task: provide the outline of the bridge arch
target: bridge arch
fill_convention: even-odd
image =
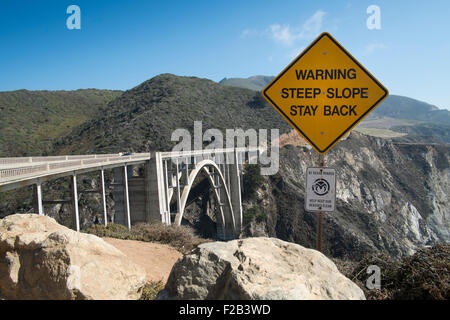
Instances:
[[[231,198],[224,176],[217,164],[211,160],[207,159],[201,161],[196,164],[194,169],[190,172],[188,182],[189,182],[183,189],[181,197],[180,211],[175,218],[175,224],[180,225],[182,220],[189,194],[192,188],[195,179],[200,173],[204,173],[209,181],[210,185],[213,189],[213,194],[219,206],[219,216],[216,216],[216,221],[218,225],[218,236],[225,239],[232,239],[236,233],[236,225]],[[215,184],[214,177],[209,170],[211,167],[214,171],[214,175],[218,177],[221,193]]]

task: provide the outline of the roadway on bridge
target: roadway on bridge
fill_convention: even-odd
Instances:
[[[41,182],[52,179],[70,175],[74,173],[82,173],[104,169],[109,169],[120,166],[127,165],[134,165],[142,163],[150,159],[150,153],[138,153],[140,154],[126,155],[126,156],[118,154],[73,156],[45,157],[0,158],[0,192],[9,190],[33,184],[38,180]]]

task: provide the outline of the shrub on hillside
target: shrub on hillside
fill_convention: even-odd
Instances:
[[[260,223],[266,220],[267,218],[267,214],[266,212],[261,210],[258,206],[253,206],[244,211],[243,216],[243,224],[246,225],[253,221],[254,220],[256,220],[256,222]]]
[[[430,248],[419,249],[415,254],[404,258],[400,261],[396,260],[385,254],[381,254],[373,256],[367,256],[358,263],[352,263],[336,259],[334,261],[341,272],[350,279],[360,286],[363,290],[367,299],[376,300],[384,299],[403,300],[446,300],[450,299],[450,244],[443,243]],[[366,287],[366,281],[369,276],[366,272],[369,265],[377,265],[381,271],[381,290],[376,289],[370,290]]]
[[[91,226],[87,229],[83,231],[87,233],[93,234],[100,237],[108,237],[122,239],[134,239],[132,233],[128,228],[124,226],[119,224],[109,223],[106,227],[103,225],[97,225],[95,224]]]
[[[140,223],[133,227],[132,231],[137,240],[151,242],[157,242],[171,245],[181,252],[185,253],[191,250],[200,244],[209,240],[197,237],[194,233],[192,229],[184,226],[170,225],[165,225],[161,223],[150,224]]]
[[[373,256],[366,256],[358,263],[356,265],[349,276],[349,278],[361,287],[365,294],[367,299],[372,300],[381,300],[392,299],[397,282],[397,274],[399,266],[399,261],[393,259],[388,255],[384,253]],[[372,265],[375,265],[379,267],[381,271],[381,290],[367,288],[366,283],[367,280],[370,275],[367,272],[367,268]]]
[[[259,164],[248,164],[244,167],[243,178],[243,196],[244,200],[253,199],[255,198],[257,189],[263,186],[264,179],[260,172],[261,169]]]
[[[394,297],[395,299],[448,300],[450,299],[450,244],[440,244],[428,249],[422,249],[418,251],[413,255],[404,259],[397,273],[397,290]]]
[[[194,233],[192,229],[183,226],[171,225],[165,225],[161,223],[148,224],[144,223],[135,224],[130,231],[127,227],[118,224],[110,223],[107,227],[100,225],[93,225],[84,232],[96,235],[100,237],[108,237],[129,240],[135,240],[149,242],[156,242],[170,245],[179,251],[185,253],[191,250],[200,244],[208,241],[208,240],[197,237]]]
[[[164,287],[164,283],[161,281],[156,282],[152,281],[146,283],[142,291],[142,294],[139,300],[154,300],[156,297],[159,291],[161,291]]]

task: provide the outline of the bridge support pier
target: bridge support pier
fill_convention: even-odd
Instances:
[[[150,223],[161,222],[168,224],[170,224],[170,220],[169,211],[166,207],[166,194],[164,178],[164,169],[160,152],[155,152],[151,154],[151,159],[147,161],[144,168],[145,174],[145,183],[146,205],[146,221]]]
[[[128,172],[126,164],[123,168],[123,172],[124,196],[124,203],[125,211],[126,223],[129,230],[131,229],[130,207],[129,197],[128,178]]]
[[[101,183],[102,201],[103,208],[104,224],[105,228],[107,225],[107,208],[106,203],[105,186],[104,169],[102,168],[100,172]]]
[[[78,200],[77,180],[77,179],[76,175],[72,175],[71,179],[72,185],[72,199],[73,205],[74,223],[76,231],[80,231],[79,213]]]
[[[33,185],[34,201],[34,210],[40,215],[44,215],[43,203],[42,194],[42,190],[41,183],[36,183],[38,184]]]
[[[128,175],[128,169],[126,165],[122,167],[114,168],[114,196],[115,206],[114,223],[125,225],[129,229],[131,229],[130,206],[129,196]]]
[[[235,223],[235,227],[236,231],[235,237],[239,236],[242,230],[242,220],[243,218],[242,213],[241,186],[241,181],[242,173],[240,169],[239,156],[235,150],[234,155],[234,163],[230,164],[228,169],[229,179],[229,190],[232,204]]]

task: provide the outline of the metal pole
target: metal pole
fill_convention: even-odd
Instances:
[[[321,209],[318,213],[317,233],[317,250],[321,252],[322,252],[322,212]]]
[[[319,210],[317,218],[317,250],[321,252],[322,252],[322,225],[323,213],[320,207]],[[319,167],[322,168],[326,165],[325,164],[324,155],[320,154],[319,155]]]

